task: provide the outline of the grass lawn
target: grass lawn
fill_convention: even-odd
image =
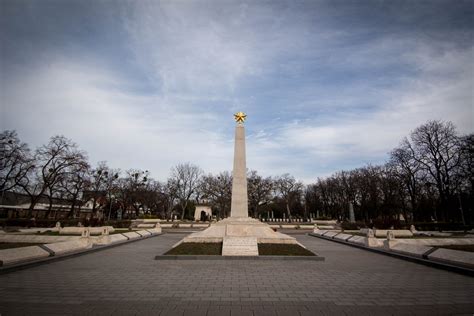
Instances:
[[[62,234],[60,235],[59,232],[54,232],[47,230],[49,231],[39,232],[34,235],[50,236],[77,236],[81,234]]]
[[[130,232],[133,230],[125,229],[123,230],[114,230],[114,232],[109,232],[110,235],[116,234],[120,234]]]
[[[347,234],[358,236],[367,237],[367,235],[363,233],[359,232],[347,232]]]
[[[183,243],[165,253],[165,255],[222,255],[222,243]],[[258,244],[259,255],[264,255],[269,256],[273,255],[280,256],[315,256],[315,254],[308,250],[298,245],[294,244]]]
[[[474,252],[474,245],[450,245],[446,246],[445,245],[441,246],[438,247],[442,248],[456,250],[466,251],[470,252]]]
[[[32,246],[41,245],[41,243],[0,243],[0,250],[14,248],[18,248]]]
[[[267,244],[259,243],[258,246],[259,255],[268,256],[274,255],[281,256],[315,256],[315,254],[299,245],[295,244]]]
[[[222,243],[181,243],[181,244],[165,253],[165,255],[222,255]]]
[[[425,239],[438,238],[442,239],[447,238],[465,238],[467,234],[463,233],[458,233],[450,236],[427,236],[417,235],[409,237],[396,237],[396,239]],[[363,233],[357,232],[346,232],[349,234],[357,236],[367,237],[367,235]],[[386,238],[385,236],[383,237],[376,237],[379,238]]]

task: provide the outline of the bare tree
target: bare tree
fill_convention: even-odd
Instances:
[[[184,219],[185,213],[189,202],[192,196],[196,193],[200,178],[203,172],[198,166],[188,163],[179,164],[172,169],[171,173],[171,177],[172,181],[176,184],[176,193],[182,212],[181,219]]]
[[[421,186],[424,181],[424,175],[421,164],[415,159],[409,142],[406,137],[402,142],[400,146],[396,148],[391,152],[391,156],[389,164],[393,166],[396,170],[396,174],[403,186],[409,197],[411,209],[415,217],[417,213],[421,190]],[[405,218],[409,218],[405,208],[403,209]]]
[[[461,164],[461,158],[460,141],[454,126],[451,122],[431,121],[415,129],[410,135],[411,143],[409,140],[407,146],[413,157],[430,176],[438,192],[440,198],[441,214],[444,220],[447,218],[447,212],[448,202],[457,188],[459,184],[454,176]]]
[[[144,206],[145,195],[148,189],[149,171],[143,171],[139,169],[130,169],[126,171],[126,176],[120,179],[119,188],[120,186],[120,197],[123,207],[125,211],[134,210],[135,216],[139,216],[141,210],[145,211]]]
[[[462,182],[462,188],[469,189],[471,195],[473,194],[474,184],[474,134],[470,134],[464,136],[460,138],[461,145],[460,146],[461,162],[459,171],[458,176],[460,178],[460,182]]]
[[[262,176],[258,175],[257,171],[253,170],[247,174],[248,182],[248,199],[249,205],[254,217],[258,217],[259,207],[268,203],[272,200],[273,185],[273,181],[271,177],[263,178]]]
[[[39,147],[36,151],[34,159],[36,167],[34,177],[30,177],[19,184],[22,188],[29,196],[31,201],[28,216],[31,217],[33,211],[40,198],[43,197],[48,189],[54,193],[55,189],[59,182],[60,178],[72,168],[87,163],[87,158],[85,153],[79,150],[76,144],[63,136],[53,136],[47,145]],[[47,196],[51,204],[54,197],[51,194]]]
[[[162,188],[162,197],[164,200],[165,211],[165,216],[167,219],[171,219],[172,213],[175,206],[178,198],[178,193],[177,195],[178,189],[177,182],[173,179],[168,179],[166,183]]]
[[[87,186],[87,190],[86,199],[92,199],[92,214],[96,215],[100,212],[105,213],[104,207],[107,199],[110,203],[112,193],[111,191],[116,181],[119,176],[119,170],[109,168],[105,161],[101,161],[96,168],[89,171]],[[110,206],[109,209],[110,212]]]
[[[323,215],[323,214],[317,211],[323,210],[323,200],[321,195],[320,186],[321,179],[318,179],[318,183],[312,184],[305,186],[304,191],[305,214],[308,218],[308,209],[310,213],[314,213],[316,217]]]
[[[11,190],[17,187],[22,182],[23,182],[30,172],[34,167],[30,151],[26,143],[21,143],[15,131],[5,130],[0,135],[0,190],[3,198],[3,192]]]
[[[199,186],[199,191],[202,198],[210,200],[212,204],[216,207],[218,211],[219,217],[227,217],[230,213],[231,202],[232,188],[232,175],[226,171],[222,172],[215,176],[210,174],[202,177]]]
[[[112,210],[113,200],[115,197],[117,193],[118,189],[118,181],[120,173],[120,169],[109,169],[106,174],[107,180],[106,179],[105,189],[109,205],[108,209],[108,219],[109,221],[111,216]]]
[[[80,195],[83,191],[86,186],[89,170],[89,166],[85,161],[84,163],[78,164],[73,167],[65,173],[59,179],[59,190],[63,191],[67,200],[71,203],[69,212],[67,217],[69,218],[75,216],[76,208]]]
[[[144,193],[143,202],[146,207],[150,213],[157,215],[161,213],[165,213],[167,205],[167,198],[164,192],[164,187],[165,185],[158,181],[152,179],[148,179],[148,185]]]
[[[290,207],[293,201],[298,201],[302,193],[303,185],[301,182],[295,180],[295,178],[288,174],[284,174],[275,179],[275,190],[285,202],[286,210],[289,220],[292,216],[291,212]]]

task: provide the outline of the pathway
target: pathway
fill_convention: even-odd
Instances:
[[[372,315],[408,314],[457,314],[474,312],[474,278],[413,263],[305,235],[295,235],[300,242],[326,258],[325,262],[311,261],[153,261],[154,255],[161,254],[186,234],[165,234],[160,236],[76,257],[6,274],[0,275],[0,315],[185,315],[352,315],[367,314]]]

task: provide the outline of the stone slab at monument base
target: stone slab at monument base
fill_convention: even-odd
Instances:
[[[304,246],[296,241],[296,239],[285,234],[274,231],[270,226],[255,219],[244,217],[230,217],[213,224],[208,228],[202,231],[190,234],[174,246],[175,247],[182,243],[223,243],[222,256],[258,256],[258,243],[283,244],[296,244],[304,248]]]

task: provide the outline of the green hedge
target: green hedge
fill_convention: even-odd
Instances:
[[[84,226],[88,227],[89,226],[95,227],[98,226],[109,225],[118,228],[128,228],[131,224],[131,220],[109,221],[104,222],[103,220],[94,219],[90,220],[82,219],[38,219],[34,220],[28,219],[16,218],[14,219],[0,219],[0,227],[32,227],[51,228],[56,226],[56,222],[60,222],[62,227],[73,227],[78,226],[79,222]]]
[[[365,222],[358,221],[354,223],[348,222],[342,222],[341,224],[341,228],[345,230],[357,230],[361,228],[366,228],[367,226],[365,223]]]
[[[462,223],[440,222],[435,223],[433,222],[418,222],[414,224],[414,225],[417,230],[424,231],[467,231],[473,229],[474,229],[474,225],[463,225]]]
[[[109,220],[111,221],[107,221],[103,224],[108,226],[112,226],[115,228],[129,228],[131,225],[131,220]]]
[[[393,227],[395,229],[407,229],[407,224],[396,219],[390,218],[386,218],[388,219],[374,219],[372,223],[367,225],[369,228],[384,229],[389,229]]]

